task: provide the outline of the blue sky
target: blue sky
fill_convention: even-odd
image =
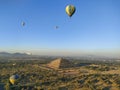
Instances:
[[[69,55],[85,53],[93,53],[91,54],[99,53],[97,54],[104,53],[115,54],[119,55],[120,53],[120,20],[120,0],[0,0],[0,51],[10,51],[14,52],[18,51],[27,52],[31,52],[35,54],[69,54]],[[65,11],[65,7],[69,4],[73,4],[76,8],[76,11],[72,18],[69,18]],[[23,28],[21,25],[22,20],[23,21],[27,24]],[[56,26],[60,27],[56,30],[55,28]]]

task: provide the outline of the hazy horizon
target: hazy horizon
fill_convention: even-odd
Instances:
[[[64,51],[65,50],[50,50],[48,51],[44,49],[44,50],[39,51],[37,50],[33,51],[27,50],[7,50],[9,51],[5,50],[0,51],[1,52],[16,53],[24,53],[32,55],[41,55],[45,56],[43,55],[52,56],[74,56],[72,57],[76,56],[75,57],[83,56],[87,56],[91,55],[95,56],[108,57],[113,57],[120,58],[120,51],[108,51],[110,52],[106,51],[98,51],[100,52],[96,51],[92,51],[86,52],[88,51],[82,51],[81,49],[81,52],[76,50],[72,51],[68,50]]]

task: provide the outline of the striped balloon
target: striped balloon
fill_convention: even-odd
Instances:
[[[12,75],[9,79],[9,81],[12,82],[10,83],[14,85],[18,79],[20,77],[17,75]]]
[[[76,10],[75,6],[71,5],[67,5],[69,6],[66,6],[66,12],[70,18],[73,14],[74,14]]]

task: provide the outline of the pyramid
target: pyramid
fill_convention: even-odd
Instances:
[[[65,68],[69,68],[74,66],[74,64],[68,60],[61,58],[57,58],[59,59],[56,59],[52,61],[48,64],[47,65],[48,67],[56,69]]]

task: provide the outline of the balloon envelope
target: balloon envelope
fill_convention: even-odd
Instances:
[[[12,83],[10,84],[15,84],[19,77],[18,75],[12,75],[9,79],[9,81]]]
[[[76,10],[75,6],[71,5],[66,6],[66,10],[65,8],[67,15],[68,13],[69,18],[70,17],[74,14]]]
[[[55,29],[58,29],[60,27],[56,26],[55,25]]]
[[[25,26],[25,22],[22,22],[21,25],[24,26]]]

